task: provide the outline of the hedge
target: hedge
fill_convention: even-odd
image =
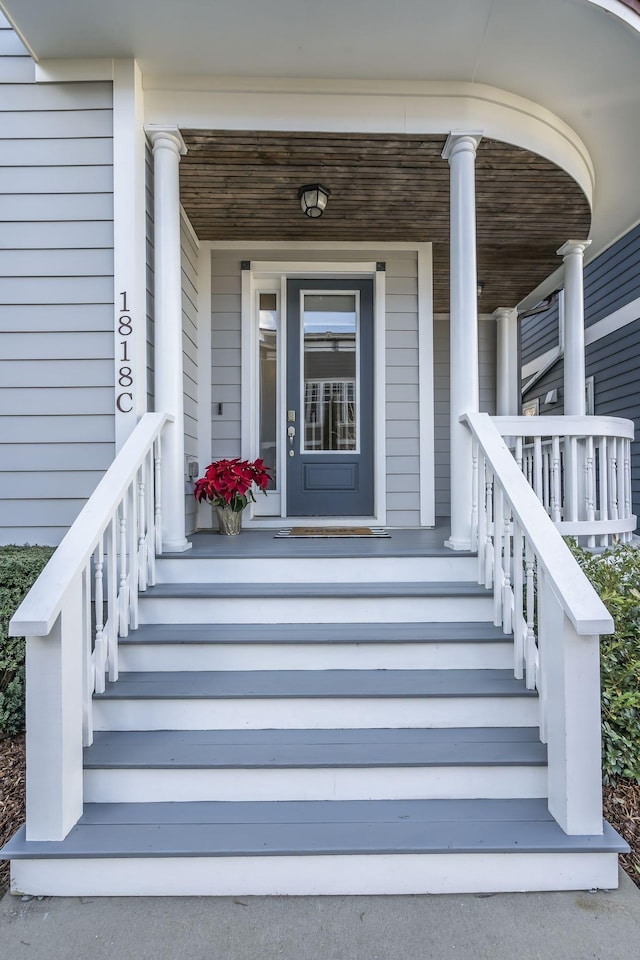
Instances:
[[[614,619],[615,634],[601,636],[602,733],[603,753],[603,770],[606,778],[623,776],[640,782],[640,550],[630,545],[618,545],[599,554],[593,554],[570,541],[570,548]]]
[[[24,730],[24,638],[8,637],[8,623],[21,601],[37,578],[53,552],[53,548],[37,546],[0,546],[0,734],[11,735]]]

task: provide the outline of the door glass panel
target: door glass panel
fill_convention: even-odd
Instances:
[[[303,293],[303,323],[304,415],[303,448],[305,452],[322,451],[356,451],[358,444],[357,376],[358,366],[358,315],[356,294],[348,293]]]
[[[277,293],[259,293],[259,379],[260,395],[259,455],[263,460],[273,479],[269,484],[267,489],[277,489],[277,358],[278,336],[278,312]]]

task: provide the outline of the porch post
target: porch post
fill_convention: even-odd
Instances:
[[[517,336],[517,312],[516,308],[498,307],[493,314],[497,324],[497,353],[496,360],[497,364],[496,383],[496,412],[498,416],[515,416],[519,414],[518,393]]]
[[[442,155],[450,164],[450,445],[451,535],[445,546],[455,550],[469,550],[471,546],[472,479],[472,444],[470,431],[460,421],[461,414],[479,412],[479,402],[476,239],[475,156],[482,134],[478,132],[462,132],[449,134]]]
[[[564,415],[583,416],[585,412],[585,348],[584,315],[583,264],[584,251],[591,241],[568,240],[557,252],[564,259],[564,331],[565,345],[564,368]]]
[[[163,549],[169,551],[184,551],[190,547],[185,535],[185,482],[182,317],[179,170],[180,157],[186,153],[186,146],[177,128],[147,129],[153,147],[154,167],[154,245],[155,375],[155,407],[158,412],[168,412],[175,420],[167,426],[163,437],[161,472],[162,494],[162,529]]]

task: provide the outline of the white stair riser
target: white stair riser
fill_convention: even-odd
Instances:
[[[201,558],[185,556],[179,559],[172,558],[158,559],[156,567],[156,579],[158,583],[184,582],[201,583],[253,583],[376,582],[439,582],[454,581],[477,582],[478,562],[474,557],[425,557],[293,558]]]
[[[409,622],[461,622],[488,621],[493,617],[492,597],[338,597],[314,597],[284,598],[278,597],[211,598],[141,597],[140,601],[140,623],[326,623],[369,622],[386,623]]]
[[[187,858],[123,858],[13,861],[11,868],[12,893],[36,896],[182,896],[351,895],[479,893],[600,889],[615,889],[618,884],[618,859],[615,853],[585,853],[579,854],[529,853],[452,853],[444,854],[317,856]]]
[[[156,671],[235,670],[410,669],[508,669],[513,665],[513,643],[381,643],[369,644],[363,643],[325,644],[257,644],[247,643],[183,644],[177,643],[155,644],[121,644],[119,652],[120,670],[133,672]]]
[[[538,703],[536,697],[476,697],[453,696],[434,698],[337,698],[247,699],[94,700],[94,729],[119,731],[134,730],[272,729],[394,728],[417,727],[535,726],[538,721]]]
[[[517,766],[464,766],[444,767],[425,767],[252,769],[201,770],[197,769],[142,769],[84,770],[84,802],[118,803],[123,802],[155,802],[160,798],[166,802],[223,801],[251,801],[258,797],[263,801],[312,800],[475,799],[543,798],[547,796],[547,767]]]

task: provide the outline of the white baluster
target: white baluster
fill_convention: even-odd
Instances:
[[[129,526],[129,552],[130,556],[128,584],[129,588],[129,621],[131,629],[137,629],[138,625],[138,575],[137,564],[138,542],[138,510],[137,487],[137,473],[129,488],[127,495],[130,499],[130,506],[131,514]]]
[[[475,551],[478,547],[478,447],[477,442],[473,439],[472,446],[472,503],[471,526],[471,549]]]
[[[609,452],[608,439],[603,436],[598,439],[597,447],[599,482],[599,502],[596,502],[596,509],[598,513],[598,517],[600,521],[607,521],[609,517]],[[600,546],[607,547],[609,543],[609,535],[605,533],[600,537]],[[611,442],[615,445],[615,439]],[[595,476],[594,478],[594,488],[595,486]]]
[[[542,472],[543,474],[542,481],[543,506],[549,515],[551,511],[550,505],[551,501],[550,484],[550,452],[546,443],[542,450]]]
[[[523,557],[523,538],[522,529],[514,517],[513,546],[514,620],[513,624],[514,640],[514,674],[517,679],[522,679],[524,675],[524,639],[526,630],[524,612],[524,580]]]
[[[104,551],[102,538],[100,538],[94,556],[94,605],[95,627],[94,657],[95,685],[96,692],[101,693],[105,691],[105,667],[106,655],[104,647],[104,602],[103,579]]]
[[[618,489],[618,465],[620,440],[613,439],[609,446],[609,460],[608,464],[609,486],[609,506],[611,519],[619,520]]]
[[[154,585],[156,578],[156,571],[155,567],[156,551],[155,506],[154,461],[153,452],[151,449],[145,458],[146,484],[147,535],[147,558],[148,562],[147,579],[147,586]]]
[[[486,514],[485,563],[485,589],[491,589],[494,577],[493,512],[493,476],[487,465],[485,474],[486,478],[485,486],[486,506]]]
[[[117,537],[118,533],[115,513],[107,529],[108,571],[108,604],[107,659],[109,680],[115,682],[118,678],[118,642],[119,614],[117,592]]]
[[[504,545],[503,552],[503,578],[502,601],[502,617],[503,633],[510,634],[512,630],[512,620],[513,598],[511,583],[511,507],[505,496],[503,519],[503,530],[504,528],[503,541]]]
[[[522,436],[516,436],[515,453],[515,457],[519,468],[523,471],[523,440]]]
[[[137,561],[138,571],[137,587],[140,592],[146,590],[147,582],[147,573],[148,565],[146,552],[147,552],[146,522],[145,493],[145,484],[144,463],[140,469],[138,477],[138,557]]]
[[[93,740],[92,694],[95,688],[95,668],[92,656],[91,611],[91,576],[90,563],[82,570],[82,645],[83,667],[83,702],[82,706],[83,724],[83,746],[90,746]]]
[[[623,439],[624,456],[623,460],[624,492],[624,517],[628,520],[632,515],[631,474],[631,441],[627,439]],[[631,542],[632,532],[627,532],[624,537],[625,542]]]
[[[485,489],[486,477],[486,462],[483,455],[479,460],[479,465],[477,481],[477,495],[479,507],[478,524],[478,584],[484,583],[485,577],[485,561],[487,518],[486,510],[487,506]]]
[[[156,538],[155,551],[157,556],[162,555],[162,495],[161,472],[162,461],[161,450],[161,439],[158,435],[154,445],[154,468],[155,474],[154,481],[155,515],[155,532]]]
[[[584,476],[584,497],[586,518],[588,522],[592,524],[595,517],[595,481],[594,458],[594,445],[592,436],[587,436],[585,447]],[[595,547],[595,537],[593,534],[588,537],[588,546],[591,548]]]
[[[503,490],[497,478],[494,478],[494,551],[493,566],[494,570],[493,591],[493,606],[494,616],[493,621],[495,626],[501,626],[503,621],[502,601],[503,597],[503,586],[504,580],[502,555],[504,503]]]
[[[118,598],[120,618],[119,635],[123,637],[128,636],[129,628],[128,578],[127,530],[128,518],[127,494],[126,491],[120,506],[120,537],[119,554],[120,572]]]
[[[527,541],[525,545],[526,608],[526,642],[525,649],[526,683],[527,689],[534,689],[536,682],[536,659],[537,655],[535,629],[535,557],[532,549]]]
[[[552,441],[551,482],[551,518],[556,523],[561,521],[561,491],[562,487],[560,441],[559,436],[553,436]]]

